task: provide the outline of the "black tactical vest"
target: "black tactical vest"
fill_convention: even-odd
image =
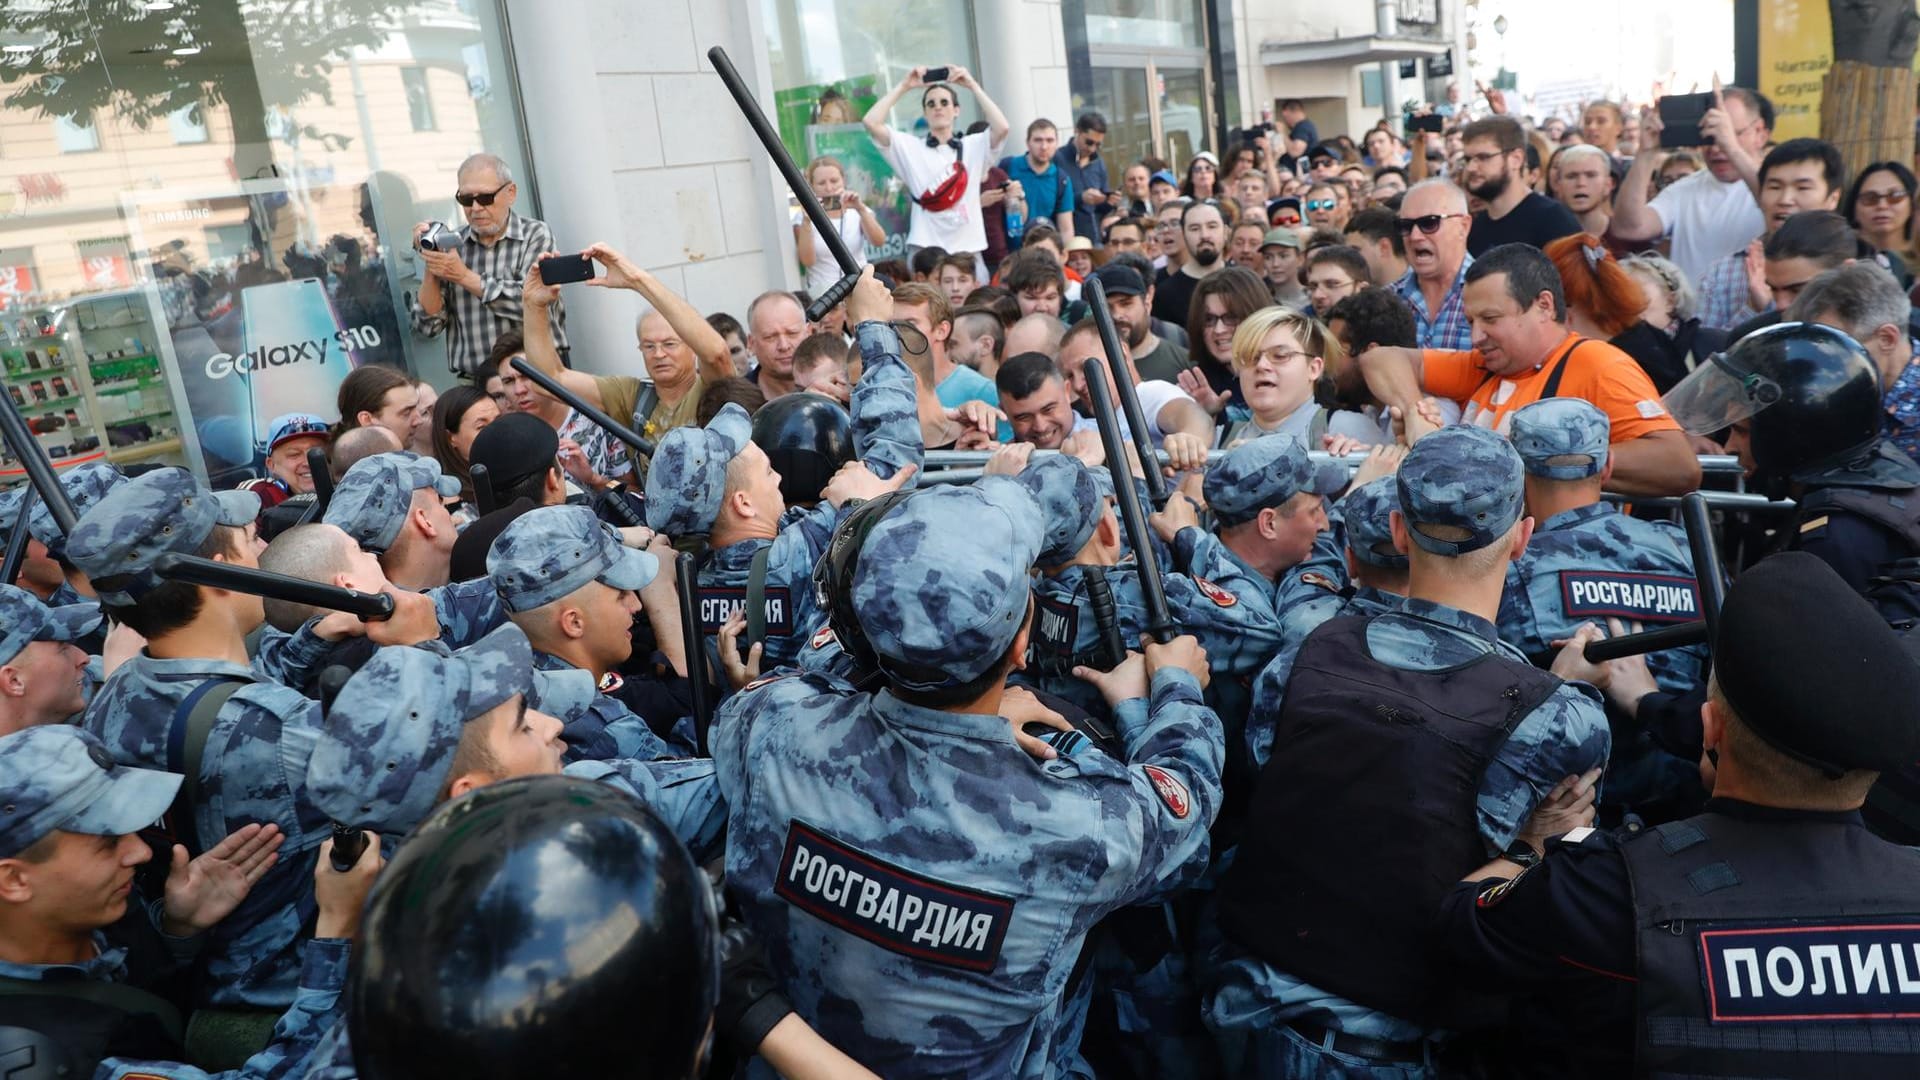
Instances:
[[[1620,845],[1632,885],[1639,965],[1636,1063],[1638,1074],[1651,1077],[1826,1078],[1865,1079],[1920,1076],[1920,853],[1882,841],[1858,823],[1817,819],[1750,821],[1712,812],[1645,831]]]
[[[1782,535],[1797,538],[1804,523],[1835,510],[1850,513],[1878,524],[1901,538],[1909,546],[1909,555],[1920,555],[1920,490],[1848,487],[1822,487],[1808,492],[1799,501],[1792,527]]]
[[[9,1068],[34,1064],[43,1055],[58,1058],[44,1075],[90,1076],[99,1062],[110,1056],[168,1061],[181,1059],[182,1027],[179,1013],[167,1001],[131,985],[79,979],[27,980],[0,977],[0,1075],[10,1075]],[[57,1067],[64,1066],[71,1071],[59,1074]]]
[[[1405,1019],[1448,1026],[1480,1014],[1480,1004],[1454,992],[1431,958],[1429,929],[1446,891],[1489,858],[1477,827],[1476,805],[1484,769],[1520,720],[1554,693],[1561,680],[1521,662],[1495,653],[1451,669],[1408,672],[1372,658],[1366,645],[1367,616],[1340,616],[1308,635],[1291,670],[1269,760],[1254,792],[1244,837],[1221,890],[1222,925],[1232,938],[1277,968],[1358,1003]]]

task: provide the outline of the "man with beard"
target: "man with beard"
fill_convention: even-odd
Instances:
[[[1473,261],[1467,250],[1469,219],[1466,195],[1448,179],[1434,179],[1417,184],[1405,195],[1396,224],[1401,233],[1409,270],[1390,286],[1414,311],[1419,342],[1422,349],[1467,350],[1472,347],[1472,332],[1462,304],[1465,273]]]
[[[1146,298],[1147,288],[1140,274],[1130,266],[1111,264],[1096,271],[1094,276],[1103,286],[1116,331],[1125,343],[1138,381],[1175,381],[1180,371],[1189,366],[1188,351],[1171,342],[1159,337],[1153,332]]]
[[[1181,228],[1187,260],[1176,268],[1171,265],[1155,283],[1156,292],[1152,314],[1165,322],[1184,325],[1187,320],[1191,299],[1199,281],[1227,266],[1222,254],[1228,232],[1219,206],[1210,200],[1191,204],[1182,209]]]
[[[1467,251],[1475,257],[1505,243],[1525,243],[1542,249],[1553,240],[1580,232],[1580,223],[1567,208],[1531,190],[1520,176],[1528,143],[1524,127],[1511,116],[1496,115],[1469,123],[1463,131],[1466,164],[1463,179],[1467,192],[1486,203],[1485,209],[1473,216]]]
[[[1552,171],[1552,188],[1560,202],[1573,214],[1580,231],[1604,238],[1611,223],[1614,182],[1611,170],[1611,158],[1596,146],[1576,145],[1565,149],[1556,157]]]

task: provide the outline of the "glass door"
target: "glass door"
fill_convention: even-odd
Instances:
[[[1120,163],[1120,168],[1154,154],[1158,145],[1153,116],[1153,104],[1148,91],[1149,83],[1147,70],[1135,67],[1101,67],[1093,69],[1093,91],[1088,108],[1101,113],[1108,121],[1107,137],[1102,154],[1110,163]],[[1110,172],[1118,176],[1114,165],[1110,164]]]
[[[1205,71],[1199,68],[1164,67],[1156,64],[1149,66],[1157,85],[1157,115],[1161,147],[1176,170],[1181,170],[1196,153],[1209,148],[1211,126],[1208,120],[1208,100]]]

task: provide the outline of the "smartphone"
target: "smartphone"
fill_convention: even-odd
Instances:
[[[923,84],[931,84],[945,81],[949,78],[950,70],[948,66],[940,66],[927,68],[922,76]]]
[[[832,211],[841,209],[843,204],[843,196],[839,195],[832,195],[821,198],[821,202],[823,209]]]
[[[1444,130],[1445,118],[1437,114],[1409,116],[1405,129],[1408,135],[1421,132],[1439,134]]]
[[[1702,134],[1699,125],[1706,112],[1714,106],[1714,94],[1706,93],[1667,95],[1658,100],[1658,109],[1662,127],[1660,143],[1663,148],[1692,148],[1705,145],[1707,141]]]
[[[593,260],[584,254],[551,256],[541,260],[539,264],[542,281],[549,285],[554,285],[586,281],[596,276]]]

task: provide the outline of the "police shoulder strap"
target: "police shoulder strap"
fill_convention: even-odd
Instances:
[[[172,809],[171,818],[176,836],[195,856],[205,850],[197,835],[194,812],[198,799],[202,763],[211,730],[222,707],[248,680],[226,676],[207,679],[185,697],[175,711],[169,727],[167,754],[168,770],[184,777]]]
[[[52,997],[84,1001],[112,1009],[123,1014],[151,1018],[174,1045],[183,1045],[185,1027],[178,1009],[167,1000],[134,985],[98,980],[75,979],[33,980],[0,975],[0,997]]]
[[[772,545],[768,544],[757,550],[750,563],[746,596],[744,602],[747,625],[747,636],[741,647],[743,651],[750,650],[753,644],[764,642],[766,634],[766,614],[765,605],[766,585]]]

